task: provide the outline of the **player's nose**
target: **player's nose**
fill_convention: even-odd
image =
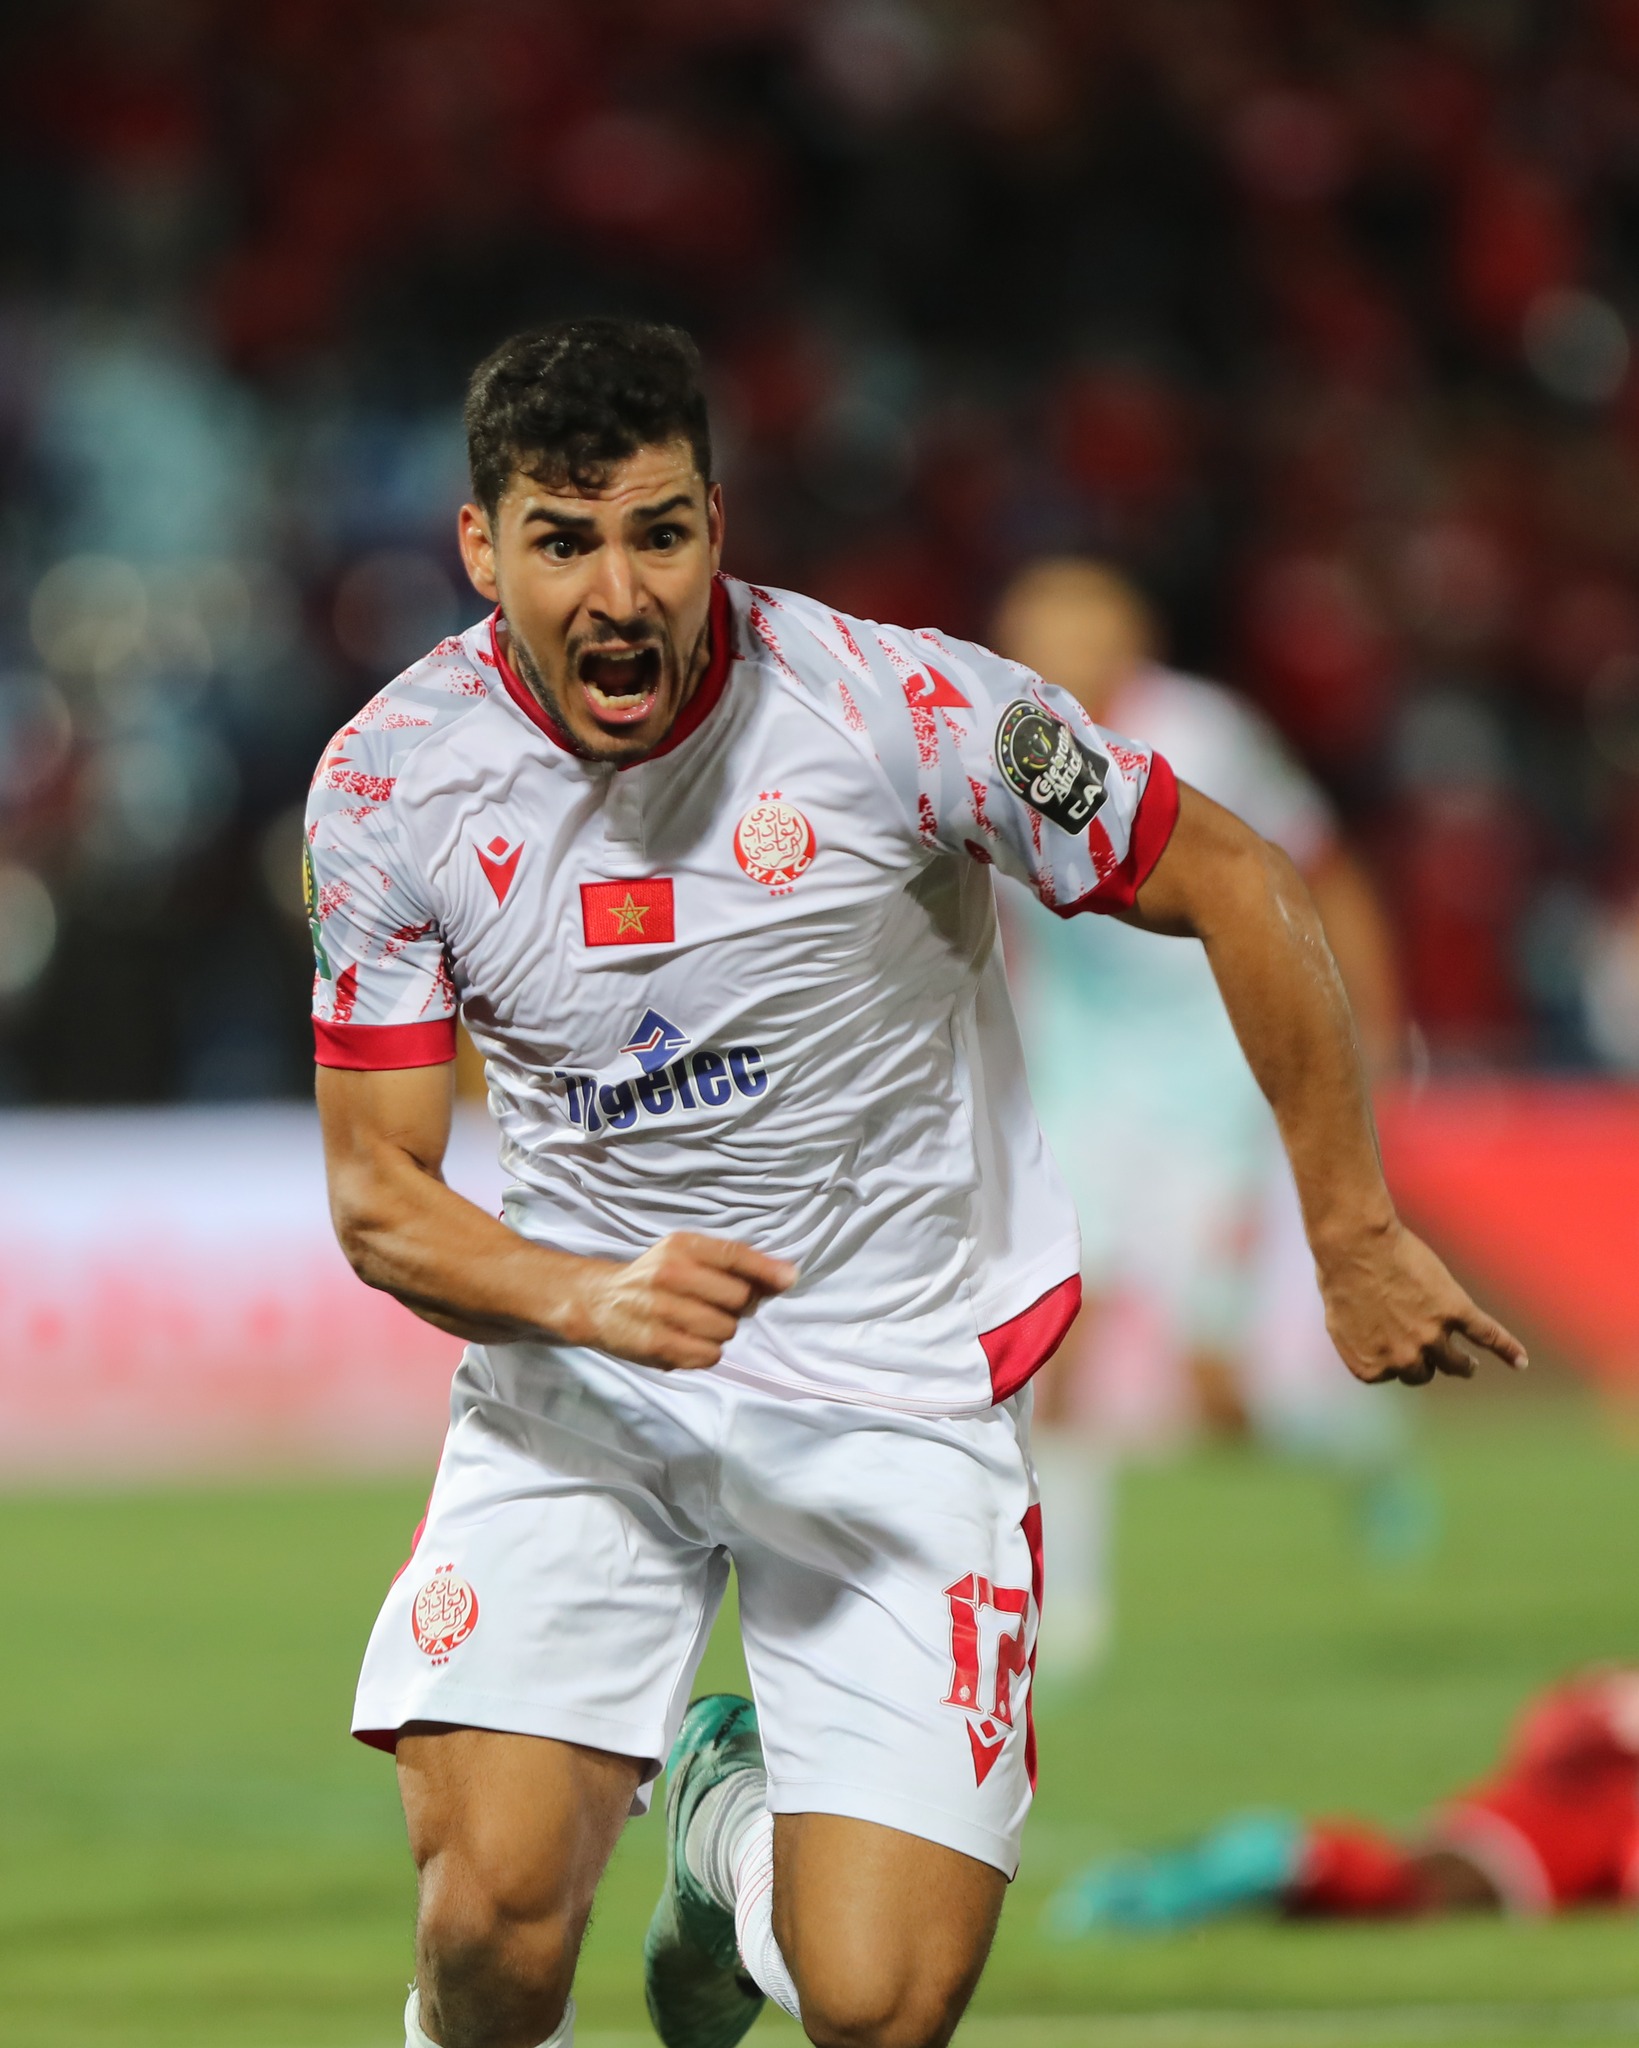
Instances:
[[[643,585],[630,551],[620,546],[605,546],[596,551],[591,582],[586,594],[587,606],[599,617],[617,623],[633,620],[645,611]]]

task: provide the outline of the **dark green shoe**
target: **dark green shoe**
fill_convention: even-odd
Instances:
[[[687,1830],[703,1794],[734,1770],[763,1767],[754,1704],[735,1694],[711,1694],[691,1703],[667,1762],[666,1818],[667,1879],[644,1942],[645,1993],[651,2020],[665,2048],[734,2048],[755,2022],[765,2002],[763,1994],[745,1972],[738,1952],[732,1913],[719,1906],[689,1870],[682,1848]]]

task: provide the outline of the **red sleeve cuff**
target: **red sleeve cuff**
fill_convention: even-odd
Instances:
[[[1105,913],[1132,909],[1137,894],[1154,869],[1169,842],[1179,813],[1178,783],[1168,761],[1158,753],[1152,755],[1149,774],[1133,821],[1126,857],[1091,892],[1069,905],[1053,906],[1059,915],[1067,917],[1086,911]],[[1090,835],[1102,833],[1096,817],[1089,829]]]
[[[392,1070],[446,1063],[456,1058],[456,1021],[453,1015],[441,1019],[397,1025],[368,1025],[328,1022],[314,1018],[315,1058],[319,1066],[356,1071]]]

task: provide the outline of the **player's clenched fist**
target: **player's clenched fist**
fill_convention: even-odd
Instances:
[[[665,1370],[696,1370],[716,1365],[740,1318],[763,1297],[785,1291],[797,1277],[797,1266],[736,1241],[692,1232],[674,1232],[663,1239],[627,1265],[588,1262],[593,1268],[583,1283],[584,1342],[632,1362]]]
[[[1319,1262],[1329,1333],[1345,1363],[1358,1379],[1372,1383],[1394,1379],[1420,1386],[1439,1374],[1471,1378],[1479,1359],[1489,1354],[1517,1371],[1528,1363],[1524,1348],[1514,1336],[1473,1302],[1437,1257],[1421,1240],[1396,1221],[1388,1229],[1358,1237],[1334,1258]]]

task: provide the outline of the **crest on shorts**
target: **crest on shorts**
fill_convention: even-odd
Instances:
[[[1108,762],[1075,734],[1066,722],[1037,703],[1021,699],[1006,705],[995,733],[996,762],[1010,788],[1032,808],[1070,834],[1080,834],[1105,803]]]
[[[734,851],[744,873],[778,893],[785,893],[813,863],[818,845],[811,823],[802,811],[781,796],[778,790],[759,792],[759,801],[743,814],[734,833]]]
[[[478,1620],[479,1606],[475,1591],[465,1579],[456,1575],[453,1563],[441,1564],[416,1594],[411,1609],[411,1626],[418,1648],[436,1664],[447,1663],[452,1652],[471,1636]]]

